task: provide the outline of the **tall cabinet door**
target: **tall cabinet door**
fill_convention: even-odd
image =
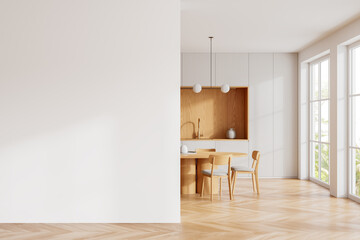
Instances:
[[[263,177],[272,177],[274,172],[274,160],[273,156],[274,144],[274,120],[273,116],[274,110],[273,61],[273,54],[250,54],[249,57],[249,130],[249,146],[250,152],[254,150],[259,150],[261,155],[259,166],[259,175]]]
[[[214,78],[213,80],[213,85],[210,80],[210,53],[182,53],[182,67],[181,86],[192,86],[197,83],[203,86],[210,86],[214,85]],[[215,67],[214,69],[215,63],[215,56],[213,53],[213,59],[212,63],[213,67],[212,70],[214,73]],[[214,76],[214,74],[211,75]]]
[[[231,86],[248,86],[248,58],[249,54],[245,53],[217,53],[216,56],[216,61],[215,82],[216,86],[220,86],[224,84],[227,84]]]
[[[297,115],[295,109],[297,109],[297,54],[283,53],[285,54],[274,54],[274,176],[289,177],[297,176]]]

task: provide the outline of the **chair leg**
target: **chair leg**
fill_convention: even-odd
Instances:
[[[222,181],[221,182],[222,178],[220,176],[219,180],[220,180],[219,184],[220,182],[219,192],[221,198],[222,192],[222,183],[221,185]]]
[[[255,177],[256,181],[256,184],[257,194],[261,193],[259,191],[259,185],[258,172],[256,172],[255,175],[256,179]]]
[[[234,184],[234,179],[235,173],[236,172],[232,171],[231,177],[232,183],[231,181],[232,187],[232,192],[233,194]]]
[[[255,177],[254,173],[250,174],[252,175],[252,180],[253,192],[257,191],[255,189]]]
[[[201,197],[203,197],[204,189],[204,185],[205,177],[203,177],[202,180],[202,184],[201,193]]]
[[[234,195],[234,192],[236,180],[237,173],[235,170],[233,173],[233,177],[232,186],[233,184],[232,191],[232,195]]]
[[[234,199],[233,198],[232,193],[231,180],[231,176],[228,176],[228,180],[229,192],[230,200]]]
[[[211,176],[211,184],[210,188],[211,188],[210,192],[211,196],[211,201],[213,201],[213,179]]]

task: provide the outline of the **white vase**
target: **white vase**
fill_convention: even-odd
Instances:
[[[226,135],[228,139],[235,139],[236,137],[236,133],[234,129],[235,128],[231,128],[228,130],[227,131]]]
[[[188,153],[188,149],[186,145],[182,145],[181,148],[181,153],[185,154]]]

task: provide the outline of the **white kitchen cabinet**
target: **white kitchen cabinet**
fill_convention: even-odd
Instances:
[[[215,141],[199,140],[185,140],[180,142],[182,143],[180,144],[187,146],[189,151],[195,151],[195,150],[200,148],[203,149],[215,149]]]
[[[212,68],[213,72],[212,77],[213,75],[213,83],[210,82],[210,53],[182,53],[182,67],[181,86],[192,86],[197,83],[204,87],[207,87],[215,85],[214,73],[215,69],[215,54],[213,54]]]
[[[274,175],[274,116],[274,108],[273,63],[273,54],[250,54],[249,57],[249,149],[254,150],[260,150],[259,177],[273,177]]]
[[[283,53],[285,54],[274,54],[274,176],[279,177],[293,177],[297,176],[297,115],[295,110],[297,109],[297,54]]]
[[[248,58],[249,54],[245,53],[217,53],[216,56],[215,86],[220,86],[224,84],[227,84],[231,86],[248,86]]]

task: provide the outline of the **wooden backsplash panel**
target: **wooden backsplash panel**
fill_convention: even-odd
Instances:
[[[226,94],[222,93],[219,88],[206,88],[196,95],[190,88],[181,88],[181,138],[184,139],[195,138],[198,130],[198,118],[201,118],[200,126],[201,134],[203,134],[202,138],[217,139],[226,139],[226,132],[230,127],[235,128],[237,136],[235,137],[238,139],[248,139],[248,88],[236,88],[232,89]]]

